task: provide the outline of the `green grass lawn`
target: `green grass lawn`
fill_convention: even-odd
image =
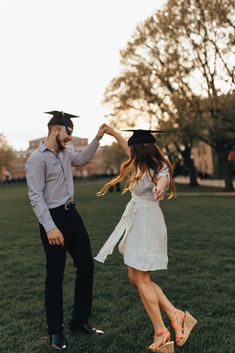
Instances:
[[[183,348],[176,348],[176,352],[189,353],[235,353],[234,322],[232,292],[234,288],[234,277],[235,197],[210,197],[206,195],[199,197],[179,196],[175,200],[164,200],[161,204],[168,230],[169,258],[168,270],[153,272],[153,278],[161,287],[172,302],[183,310],[189,310],[199,321],[190,338]],[[43,297],[45,270],[45,257],[39,238],[38,225],[28,200],[26,185],[10,185],[0,189],[0,261],[1,265],[0,280],[0,353],[45,353],[54,351],[48,344],[44,311]],[[95,271],[92,322],[105,331],[105,335],[98,337],[88,337],[81,334],[71,336],[66,325],[65,332],[69,345],[68,352],[97,353],[136,353],[147,352],[146,348],[152,341],[152,326],[140,302],[136,290],[129,285],[127,279],[127,270],[116,248],[113,256],[109,256],[105,264],[95,263]],[[85,181],[76,183],[76,198],[78,209],[84,220],[90,235],[94,257],[118,221],[130,196],[111,192],[104,197],[96,198],[95,193],[101,185],[101,181]],[[74,271],[71,260],[68,256],[64,282],[64,299],[65,325],[69,322],[73,296]],[[188,187],[180,185],[178,191],[191,191]],[[164,315],[167,326],[170,328],[170,323]]]

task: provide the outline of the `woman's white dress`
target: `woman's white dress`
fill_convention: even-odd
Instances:
[[[159,202],[154,198],[153,191],[154,184],[149,173],[145,173],[139,181],[130,189],[132,198],[128,203],[120,221],[95,258],[98,262],[104,262],[107,256],[111,254],[118,241],[122,238],[119,244],[119,250],[123,255],[125,264],[136,269],[144,271],[160,270],[167,269],[168,258],[167,253],[167,231],[163,215],[159,206]],[[158,174],[158,178],[165,175],[169,177],[169,171],[166,163]]]

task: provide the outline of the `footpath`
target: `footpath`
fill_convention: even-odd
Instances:
[[[194,192],[181,192],[177,193],[177,195],[184,196],[222,196],[233,197],[235,196],[235,192],[226,192],[220,191],[210,192],[202,191],[204,192],[196,191]],[[224,180],[214,179],[203,179],[197,178],[197,179],[199,186],[211,187],[216,188],[223,189],[225,186]],[[189,184],[189,177],[185,176],[179,176],[174,178],[175,183],[182,184]],[[234,179],[233,183],[234,189],[235,187],[235,181]]]

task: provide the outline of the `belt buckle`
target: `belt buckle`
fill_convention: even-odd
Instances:
[[[71,202],[65,203],[64,207],[65,205],[65,210],[70,210],[74,208],[75,208],[75,202],[73,201],[69,201]]]
[[[65,210],[69,210],[71,209],[67,206],[70,204],[65,203],[64,207],[65,205]]]

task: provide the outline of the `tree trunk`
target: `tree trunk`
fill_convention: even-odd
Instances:
[[[184,160],[185,164],[187,167],[189,175],[190,180],[189,185],[193,187],[197,187],[199,186],[197,180],[197,176],[195,167],[193,159],[191,157],[191,147],[185,147],[185,149],[186,150],[182,151],[182,156]]]
[[[225,191],[232,192],[230,191],[234,191],[233,183],[233,179],[232,166],[230,160],[229,162],[227,156],[228,152],[225,149],[218,146],[218,147],[215,148],[216,154],[217,152],[218,159],[222,166],[224,180],[225,182]]]

